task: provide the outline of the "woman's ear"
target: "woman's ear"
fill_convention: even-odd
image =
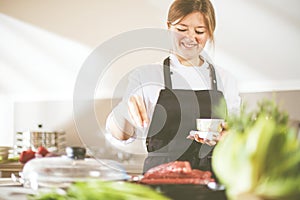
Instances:
[[[171,25],[171,24],[168,20],[167,25],[168,29],[170,29]]]

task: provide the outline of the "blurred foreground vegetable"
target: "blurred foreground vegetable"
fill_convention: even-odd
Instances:
[[[168,200],[168,198],[150,188],[145,186],[132,183],[124,182],[109,182],[96,180],[92,180],[87,182],[79,182],[74,184],[69,188],[67,190],[63,195],[55,191],[47,193],[41,193],[37,195],[30,196],[29,199],[34,200],[103,200],[154,200],[152,199],[159,200]]]
[[[219,143],[215,148],[213,155],[212,165],[215,172],[221,183],[225,185],[227,189],[227,194],[230,199],[246,199],[245,197],[239,198],[237,197],[243,195],[253,196],[259,199],[293,200],[300,199],[300,144],[293,129],[288,126],[288,115],[280,111],[275,103],[271,101],[265,100],[260,103],[256,112],[247,113],[244,111],[238,116],[228,119],[228,134]]]

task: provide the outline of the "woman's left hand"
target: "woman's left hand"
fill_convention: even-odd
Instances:
[[[217,144],[219,140],[221,140],[227,133],[227,125],[226,123],[222,123],[221,125],[222,127],[222,131],[217,135],[213,135],[211,139],[200,138],[197,134],[193,135],[190,135],[186,138],[189,139],[194,140],[200,143],[210,145],[208,146],[213,146]]]
[[[216,145],[219,140],[219,137],[215,136],[211,137],[213,138],[211,139],[200,138],[197,134],[193,135],[190,135],[186,138],[189,139],[194,140],[200,143],[210,145],[208,146],[212,146]]]

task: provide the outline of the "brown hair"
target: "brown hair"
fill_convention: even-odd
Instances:
[[[189,14],[193,12],[199,12],[203,14],[205,19],[206,27],[207,25],[209,35],[212,42],[214,42],[214,38],[213,34],[216,26],[215,14],[213,6],[210,1],[211,0],[175,0],[172,4],[169,10],[168,17],[168,26],[173,25],[179,22],[183,18]]]

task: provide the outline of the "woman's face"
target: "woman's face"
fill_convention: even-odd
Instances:
[[[176,53],[178,55],[185,60],[190,60],[198,58],[200,53],[205,46],[206,43],[209,38],[209,34],[206,26],[204,17],[202,13],[198,12],[194,12],[184,17],[184,18],[174,25],[170,24],[169,29],[175,34],[172,34],[173,44],[173,49]]]

